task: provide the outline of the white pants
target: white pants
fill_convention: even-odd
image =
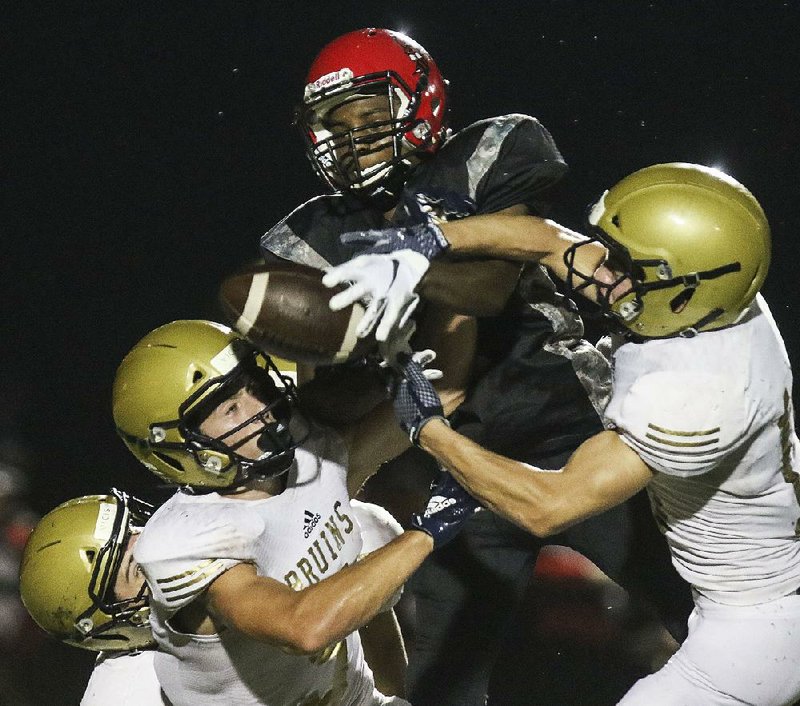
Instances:
[[[771,602],[749,606],[723,605],[695,596],[695,607],[688,621],[689,633],[683,645],[659,671],[638,681],[620,702],[618,706],[725,706],[746,704],[750,706],[788,706],[800,698],[800,595],[791,595]]]

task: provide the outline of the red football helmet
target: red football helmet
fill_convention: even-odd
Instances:
[[[446,136],[447,84],[436,64],[424,48],[402,33],[384,29],[367,28],[345,34],[325,46],[313,62],[307,77],[302,103],[297,109],[295,119],[305,138],[307,154],[317,173],[332,189],[348,191],[361,198],[396,197],[402,187],[409,169],[423,157],[436,151]],[[341,118],[343,106],[355,109],[356,117]],[[379,109],[368,108],[370,100],[373,108],[377,102]]]

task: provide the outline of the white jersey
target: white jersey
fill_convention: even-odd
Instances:
[[[387,544],[403,532],[403,528],[387,509],[372,503],[368,503],[353,499],[351,505],[357,522],[361,530],[362,544],[362,550],[359,559]],[[403,590],[401,586],[387,601],[380,612],[394,608],[402,596]]]
[[[351,500],[352,509],[361,532],[362,544],[362,550],[359,558],[367,555],[387,544],[403,533],[403,528],[390,512],[381,506],[357,500]]]
[[[315,657],[294,655],[229,629],[207,636],[177,634],[169,625],[169,618],[194,599],[223,572],[239,562],[253,563],[259,575],[268,576],[299,590],[328,577],[357,559],[362,549],[360,533],[351,508],[346,485],[346,450],[337,436],[320,432],[299,447],[283,493],[262,500],[239,500],[214,493],[196,496],[180,491],[152,515],[135,546],[135,559],[143,568],[152,591],[151,622],[159,648],[155,666],[162,687],[175,706],[203,706],[207,704],[267,704],[271,706],[339,705],[362,706],[385,703],[375,689],[371,671],[366,665],[357,631]]]
[[[164,695],[157,679],[154,667],[155,650],[147,650],[139,652],[120,653],[108,652],[100,653],[94,667],[81,702],[79,706],[107,706],[111,704],[118,706],[169,706],[169,702]]]
[[[783,342],[764,300],[759,295],[740,323],[729,328],[699,334],[693,338],[674,338],[621,345],[613,354],[614,393],[605,413],[608,428],[616,428],[622,437],[656,473],[648,488],[653,511],[669,544],[677,570],[702,595],[715,602],[736,605],[756,604],[790,594],[800,587],[800,504],[799,446],[795,432],[791,399],[792,373]]]

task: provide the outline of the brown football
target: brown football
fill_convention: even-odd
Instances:
[[[358,303],[336,312],[330,310],[328,300],[343,287],[328,289],[321,282],[323,272],[313,268],[288,262],[251,265],[227,277],[219,287],[219,301],[229,324],[242,335],[268,354],[312,365],[328,365],[344,362],[365,355],[376,347],[373,335],[363,339],[356,338],[355,330],[364,313],[364,308]]]

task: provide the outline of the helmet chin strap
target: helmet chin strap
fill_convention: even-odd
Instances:
[[[724,313],[723,308],[716,308],[711,311],[692,325],[679,332],[678,336],[685,338],[692,338],[698,334],[701,329],[716,319]]]
[[[715,279],[726,274],[741,271],[741,263],[737,261],[715,268],[708,270],[695,272],[666,279],[655,282],[645,283],[640,285],[640,291],[643,293],[650,291],[663,289],[681,285],[687,290],[694,291],[701,281]],[[656,261],[641,261],[635,260],[633,264],[646,265]]]
[[[282,422],[278,421],[269,423],[264,425],[264,429],[256,441],[258,448],[265,453],[274,453],[282,450],[286,446],[278,441],[281,437],[289,434],[288,426]]]
[[[643,295],[650,291],[658,290],[683,285],[683,289],[671,300],[670,305],[675,313],[687,304],[694,294],[701,281],[715,279],[726,274],[741,271],[741,262],[733,262],[710,270],[696,272],[660,281],[643,284],[637,290],[638,298],[643,301]],[[706,326],[724,314],[724,309],[717,307],[708,312],[693,324],[680,331],[677,335],[684,338],[692,338]],[[645,338],[630,331],[633,337],[637,339]],[[642,264],[642,260],[637,264]]]

